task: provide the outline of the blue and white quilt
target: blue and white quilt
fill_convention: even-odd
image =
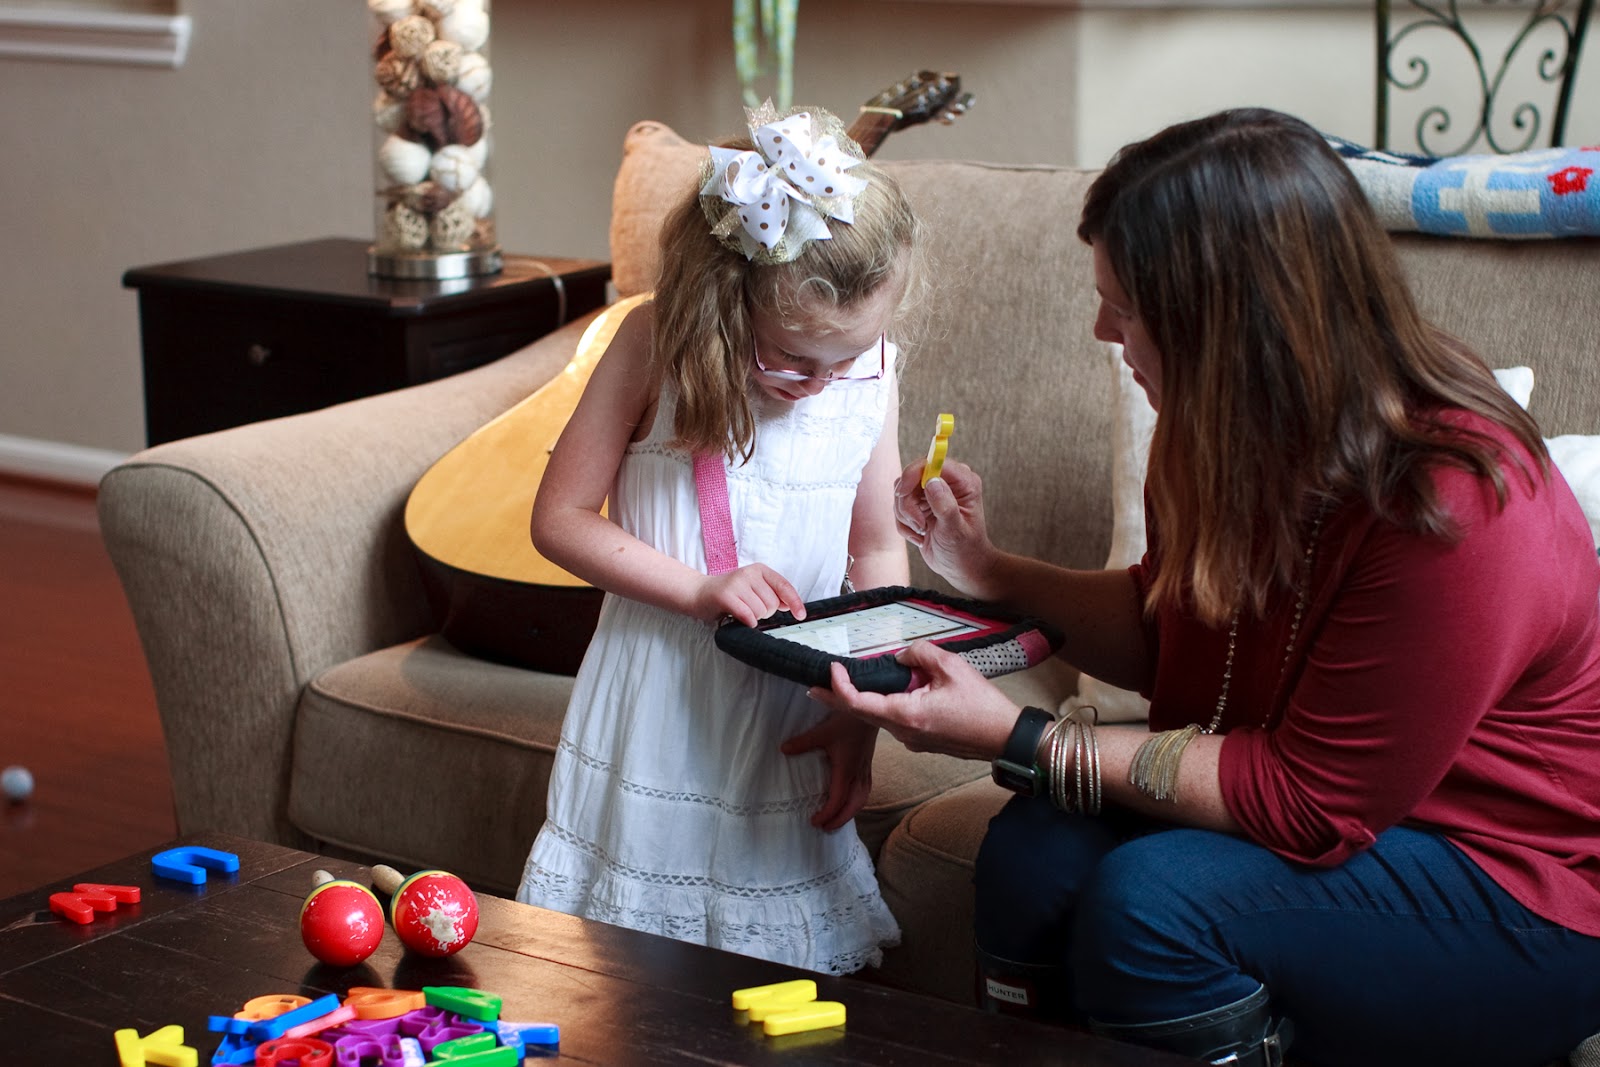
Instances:
[[[1439,158],[1372,150],[1330,135],[1324,136],[1350,167],[1388,230],[1462,236],[1518,239],[1600,235],[1600,146],[1555,148],[1500,155],[1467,155]]]

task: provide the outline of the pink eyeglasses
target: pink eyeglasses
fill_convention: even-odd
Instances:
[[[879,358],[879,367],[875,373],[864,375],[814,375],[799,371],[769,368],[761,361],[758,345],[753,344],[753,354],[756,365],[763,374],[775,379],[792,382],[816,381],[829,384],[873,381],[883,377],[886,364],[886,335],[880,335]]]

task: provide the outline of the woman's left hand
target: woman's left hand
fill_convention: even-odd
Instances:
[[[812,687],[808,695],[831,709],[847,712],[885,729],[910,750],[940,752],[964,758],[990,760],[999,756],[1021,710],[1014,702],[958,656],[928,642],[916,642],[899,654],[897,661],[927,677],[924,686],[906,693],[892,694],[863,693],[855,688],[842,664],[831,665],[832,690]]]
[[[825,831],[836,830],[847,824],[864,805],[870,792],[872,763],[878,728],[842,711],[833,711],[816,726],[783,742],[779,749],[785,754],[792,756],[819,749],[825,754],[830,770],[829,790],[824,802],[811,818],[811,824]]]

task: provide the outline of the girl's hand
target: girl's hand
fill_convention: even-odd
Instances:
[[[946,460],[940,477],[931,480],[925,488],[920,486],[922,463],[907,466],[896,483],[895,500],[896,521],[901,535],[919,548],[924,562],[968,596],[982,596],[981,582],[995,551],[988,538],[982,504],[982,479],[969,467],[958,461]]]
[[[821,807],[811,818],[811,824],[825,831],[834,831],[847,824],[864,805],[870,792],[872,763],[878,728],[845,712],[834,711],[815,727],[783,742],[781,752],[791,756],[819,749],[825,753],[830,769],[829,791]]]
[[[842,664],[831,665],[832,691],[814,686],[807,695],[833,710],[848,712],[884,729],[912,751],[940,752],[968,759],[991,760],[999,756],[1020,712],[1018,706],[961,658],[929,642],[915,642],[896,657],[900,663],[918,670],[929,679],[926,685],[910,692],[895,694],[864,693],[855,688]]]
[[[698,589],[691,614],[704,621],[715,622],[727,615],[748,626],[754,626],[781,608],[788,610],[799,620],[805,617],[804,601],[791,583],[780,574],[766,565],[757,563],[705,579]]]

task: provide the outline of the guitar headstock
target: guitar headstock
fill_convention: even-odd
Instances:
[[[887,132],[893,132],[930,121],[950,123],[974,105],[976,99],[972,93],[962,91],[960,75],[947,72],[919,71],[881,91],[862,105],[862,110],[889,114],[891,119]]]

